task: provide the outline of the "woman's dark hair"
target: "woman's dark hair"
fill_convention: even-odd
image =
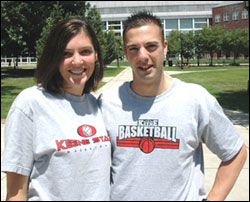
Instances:
[[[63,59],[63,54],[67,44],[73,37],[83,30],[89,37],[93,45],[94,49],[98,56],[98,60],[95,64],[95,68],[93,73],[87,82],[83,91],[83,93],[89,93],[97,89],[97,86],[103,77],[104,67],[103,62],[102,55],[99,43],[95,34],[92,28],[87,24],[85,20],[78,18],[71,18],[62,21],[55,25],[50,32],[45,44],[44,48],[38,63],[35,75],[35,79],[37,84],[41,86],[49,92],[57,94],[60,93],[63,87],[63,79],[59,71],[59,66]]]

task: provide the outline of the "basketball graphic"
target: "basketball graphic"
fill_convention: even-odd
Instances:
[[[146,137],[142,138],[142,139],[139,144],[139,146],[142,152],[143,151],[145,153],[150,153],[154,150],[155,146],[155,143],[153,139],[149,137]]]
[[[90,127],[86,125],[82,127],[83,133],[87,136],[91,136],[92,135],[92,131]]]
[[[83,137],[87,137],[87,138],[92,136],[96,134],[96,130],[94,126],[93,128],[93,126],[84,124],[85,125],[80,126],[77,130],[78,134]]]

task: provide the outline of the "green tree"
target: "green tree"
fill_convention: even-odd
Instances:
[[[245,57],[249,57],[249,29],[243,29],[242,32],[242,36],[241,41],[242,47],[241,45],[242,49],[242,54],[246,55],[245,56]]]
[[[222,42],[221,49],[226,56],[226,57],[230,57],[231,52],[232,50],[232,46],[231,48],[229,44],[231,40],[231,32],[232,31],[228,30],[226,31],[225,31]]]
[[[188,59],[187,60],[187,63],[189,63],[189,59],[193,57],[194,53],[194,49],[195,45],[194,40],[194,36],[192,31],[191,31],[187,33],[184,33],[183,38],[183,54],[184,58]]]
[[[115,41],[115,45],[114,50],[117,62],[117,67],[120,67],[120,65],[119,61],[124,54],[123,49],[122,51],[123,44],[122,40],[123,41],[121,36],[116,36],[115,39],[116,43]]]
[[[234,58],[234,62],[232,63],[236,64],[236,58],[243,54],[247,56],[249,55],[249,36],[248,29],[236,29],[232,30],[227,30],[224,35],[223,38],[222,49],[226,56],[230,56],[232,52]]]
[[[200,64],[200,60],[202,56],[205,52],[205,50],[203,44],[204,44],[201,30],[199,30],[195,32],[194,39],[194,44],[195,54],[197,58],[197,66],[201,65]]]
[[[105,32],[106,43],[105,47],[105,51],[107,54],[105,55],[104,62],[105,65],[109,64],[114,60],[117,58],[117,42],[115,34],[112,29],[107,32]]]
[[[118,61],[118,67],[119,65],[119,58],[124,54],[121,50],[122,45],[121,44],[121,38],[117,37],[114,32],[111,29],[107,32],[103,30],[102,31],[103,23],[101,20],[101,17],[99,13],[96,9],[97,8],[93,7],[88,10],[86,18],[87,22],[92,26],[96,34],[102,50],[104,65],[106,65],[110,64],[113,60],[117,59]]]
[[[213,54],[219,52],[221,48],[222,43],[223,35],[225,31],[223,27],[219,26],[211,26],[213,27],[203,28],[201,32],[202,34],[202,39],[203,45],[202,43],[203,49],[206,53],[210,54],[211,61],[210,62],[210,66],[214,65],[213,64]]]
[[[52,27],[60,21],[64,19],[72,17],[76,17],[85,18],[85,7],[86,9],[85,3],[84,1],[80,2],[75,2],[77,3],[67,1],[63,2],[64,1],[60,2],[59,1],[54,4],[51,12],[49,17],[45,20],[45,24],[46,24],[43,28],[40,38],[36,42],[36,54],[37,58],[39,58],[42,52],[45,42]],[[75,9],[75,7],[79,7],[81,9]]]
[[[173,30],[173,32],[172,30],[167,38],[168,42],[168,58],[171,57],[176,57],[176,55],[179,55],[181,51],[180,42],[180,32],[177,30]]]
[[[54,5],[59,4],[63,10],[64,16],[66,16],[66,13],[70,13],[75,16],[85,17],[85,10],[88,9],[90,5],[84,1],[1,1],[1,55],[9,56],[13,56],[24,55],[27,53],[31,56],[36,56],[36,41],[41,38],[41,33],[46,25],[47,19],[51,14],[54,9]]]
[[[91,26],[95,32],[98,40],[101,47],[102,55],[103,59],[107,57],[105,56],[109,53],[107,52],[106,51],[106,45],[107,41],[105,36],[105,32],[102,29],[102,27],[103,23],[102,23],[100,14],[96,9],[96,7],[92,7],[87,11],[86,20]]]
[[[40,58],[41,54],[42,54],[43,48],[45,44],[45,42],[52,27],[58,22],[64,19],[62,6],[58,4],[55,4],[53,9],[50,15],[46,20],[46,26],[43,27],[43,30],[42,30],[40,39],[36,41],[36,54],[37,58]]]
[[[36,41],[39,37],[41,32],[44,25],[45,20],[50,13],[51,3],[47,1],[43,2],[39,1],[1,1],[1,55],[9,56],[13,56],[24,55],[28,52],[30,56],[35,56],[35,45]]]

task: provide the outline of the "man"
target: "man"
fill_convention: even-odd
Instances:
[[[234,184],[241,170],[246,159],[246,150],[242,139],[231,123],[224,114],[216,99],[203,88],[195,84],[189,84],[170,77],[164,73],[163,65],[164,57],[167,52],[168,43],[164,39],[161,23],[157,18],[146,12],[140,12],[127,19],[123,35],[125,55],[130,63],[133,71],[133,81],[124,83],[121,87],[104,92],[99,99],[99,103],[102,110],[107,130],[110,136],[112,147],[112,167],[111,200],[148,201],[153,200],[164,201],[189,200],[194,201],[201,200],[224,200]],[[213,187],[207,195],[204,189],[204,166],[202,150],[202,143],[206,144],[211,151],[215,153],[222,161],[219,167]]]

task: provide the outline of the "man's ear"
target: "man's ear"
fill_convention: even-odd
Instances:
[[[127,50],[125,46],[123,48],[124,53],[126,57],[126,59],[128,59],[127,54]]]
[[[166,40],[164,40],[164,54],[166,57],[168,50],[168,41]]]

